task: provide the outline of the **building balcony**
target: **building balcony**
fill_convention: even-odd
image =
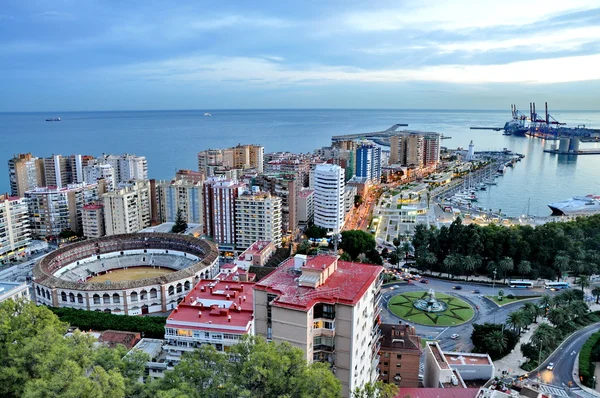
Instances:
[[[317,328],[315,329],[313,329],[312,336],[315,337],[320,336],[331,337],[335,337],[335,329]]]

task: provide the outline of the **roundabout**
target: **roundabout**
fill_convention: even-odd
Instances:
[[[472,306],[465,301],[453,296],[447,294],[430,291],[414,291],[401,293],[396,295],[389,299],[388,304],[388,308],[390,312],[399,317],[412,323],[429,326],[454,326],[462,324],[472,319],[474,315],[474,310]]]

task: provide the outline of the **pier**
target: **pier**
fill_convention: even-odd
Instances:
[[[374,139],[375,138],[388,138],[393,135],[397,132],[398,128],[402,127],[406,127],[409,125],[400,123],[394,125],[388,129],[383,131],[353,134],[349,134],[332,136],[332,141],[355,140],[355,139],[368,138]]]
[[[600,155],[600,149],[590,149],[586,150],[570,151],[562,151],[559,149],[544,149],[544,152],[549,153],[555,154],[570,155]]]
[[[469,128],[472,130],[488,130],[499,131],[503,130],[503,127],[483,127],[473,126]]]

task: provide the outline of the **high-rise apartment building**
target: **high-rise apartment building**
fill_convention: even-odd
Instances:
[[[282,235],[281,222],[281,199],[268,193],[256,193],[238,196],[235,202],[236,212],[236,248],[240,250],[244,250],[251,246],[255,241],[270,241],[277,247],[281,246]]]
[[[250,169],[256,169],[260,174],[263,170],[264,147],[256,145],[240,145],[235,147],[223,149],[210,149],[202,151],[198,153],[198,170],[208,176],[214,176],[217,169],[239,169],[243,170]]]
[[[105,227],[106,235],[112,235],[137,232],[150,226],[151,212],[150,189],[150,185],[149,181],[135,181],[127,184],[121,184],[120,188],[103,195],[102,200],[104,208]]]
[[[373,143],[367,141],[361,143],[356,150],[356,177],[363,178],[370,180],[379,181],[381,177],[381,148]]]
[[[11,196],[23,197],[26,191],[44,185],[43,160],[36,157],[30,153],[14,155],[8,162],[8,168],[11,191]]]
[[[97,238],[101,237],[105,235],[104,216],[104,210],[102,204],[89,204],[82,207],[82,224],[83,236],[90,238]]]
[[[423,163],[424,136],[418,132],[402,132],[397,135],[390,137],[390,155],[389,164],[401,164],[407,166],[421,167]]]
[[[45,185],[49,187],[54,187],[61,188],[67,185],[71,182],[69,177],[71,176],[70,169],[70,163],[68,159],[61,155],[52,155],[51,157],[43,159],[44,165]]]
[[[203,204],[204,210],[204,231],[213,238],[219,245],[231,248],[235,248],[236,232],[236,213],[235,200],[245,191],[245,186],[234,180],[227,180],[214,177],[210,177],[204,184],[203,190],[204,194]]]
[[[58,236],[63,230],[70,230],[77,233],[82,231],[82,209],[85,205],[97,202],[100,195],[104,192],[104,188],[102,184],[84,184],[71,184],[61,188],[57,187],[43,187],[35,188],[25,193],[25,200],[27,204],[31,231],[34,236],[41,237]]]
[[[340,232],[344,224],[345,218],[345,188],[344,169],[337,165],[325,164],[316,165],[314,172],[314,224],[335,233]]]
[[[132,181],[146,181],[148,178],[148,170],[147,161],[144,156],[137,156],[132,154],[114,155],[108,155],[104,154],[98,158],[98,164],[108,164],[112,166],[115,171],[116,184]]]
[[[197,171],[190,170],[186,170],[182,169],[184,170],[179,170],[177,171],[175,176],[175,180],[184,180],[188,182],[197,183],[202,183],[206,180],[206,176],[202,173]]]
[[[177,214],[180,209],[184,220],[190,224],[203,224],[203,182],[194,182],[186,180],[176,180],[172,181],[156,181],[156,194],[158,205],[159,220],[162,222],[175,222],[177,218]]]
[[[297,208],[297,193],[302,187],[299,177],[296,173],[274,173],[270,174],[265,174],[257,176],[252,185],[259,186],[262,191],[266,191],[282,199],[282,232],[284,235],[295,232],[298,227]]]
[[[313,222],[314,216],[314,190],[307,188],[298,192],[297,199],[297,204],[298,224],[303,227]]]
[[[24,199],[17,197],[12,197],[7,194],[0,196],[0,264],[4,264],[11,260],[25,255],[25,249],[29,244],[31,240],[31,232],[29,226],[28,210],[27,205]]]
[[[377,380],[377,371],[380,333],[378,322],[382,267],[339,261],[336,256],[320,256],[310,257],[298,255],[281,264],[277,269],[256,284],[254,288],[254,319],[255,333],[275,342],[287,342],[303,351],[307,361],[312,362],[316,361],[329,363],[336,376],[342,383],[344,396],[349,396],[354,389]]]
[[[423,162],[425,166],[434,166],[439,163],[440,155],[440,133],[427,133],[424,135],[423,152]]]
[[[117,185],[115,170],[113,166],[109,164],[90,164],[83,167],[83,181],[90,184],[97,183],[100,179],[104,179],[106,186],[107,191],[111,191],[115,189]]]

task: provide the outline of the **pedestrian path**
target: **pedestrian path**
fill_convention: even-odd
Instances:
[[[521,345],[529,342],[531,337],[540,324],[548,322],[544,319],[540,319],[537,324],[530,325],[529,329],[522,334],[519,341],[511,352],[506,356],[494,362],[495,371],[495,375],[501,377],[503,371],[507,371],[510,376],[520,375],[526,372],[520,368],[520,367],[524,360],[521,350]]]
[[[546,394],[550,394],[554,397],[569,397],[569,395],[565,389],[563,388],[551,385],[544,384],[540,384],[539,387],[540,391]]]
[[[571,391],[576,397],[587,398],[596,398],[600,397],[600,393],[592,393],[585,391],[581,389],[571,389]]]

